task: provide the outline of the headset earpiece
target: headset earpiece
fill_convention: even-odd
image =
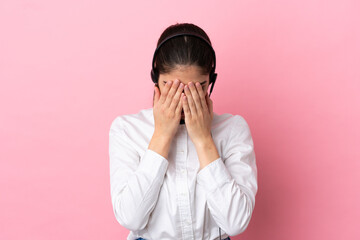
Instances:
[[[156,69],[152,69],[151,72],[151,77],[152,81],[156,84],[158,83],[158,76],[157,75],[159,74],[156,73]]]

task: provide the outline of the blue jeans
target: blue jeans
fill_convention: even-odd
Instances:
[[[228,238],[222,239],[225,240],[231,240],[230,237],[226,237]],[[147,239],[140,238],[135,239],[138,240],[145,240]]]

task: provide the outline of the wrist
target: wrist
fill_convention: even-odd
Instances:
[[[197,150],[198,149],[205,149],[210,147],[215,146],[214,142],[211,135],[210,135],[206,137],[204,137],[194,142],[194,144]]]
[[[212,138],[208,138],[207,140],[204,140],[195,145],[199,160],[200,168],[200,170],[206,166],[220,157],[215,144]]]
[[[162,142],[165,143],[171,142],[172,138],[172,137],[168,135],[163,133],[164,132],[160,132],[155,130],[153,134],[152,139],[157,139],[157,140]]]
[[[168,157],[168,153],[170,148],[171,142],[171,138],[170,138],[167,136],[159,134],[154,133],[149,144],[148,149],[152,150],[163,156],[163,157],[167,159]]]

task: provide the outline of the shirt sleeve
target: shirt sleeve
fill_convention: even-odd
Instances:
[[[255,198],[257,191],[257,171],[253,141],[249,127],[244,118],[236,114],[234,124],[231,128],[223,157],[225,159],[219,158],[212,162],[198,172],[197,179],[199,186],[203,187],[207,193],[207,201],[208,207],[212,216],[217,223],[228,235],[233,236],[238,235],[246,229],[250,221],[255,204]]]
[[[136,231],[144,228],[147,224],[149,217],[155,206],[164,177],[167,170],[168,162],[163,156],[149,149],[148,148],[141,157],[131,144],[131,139],[137,137],[126,132],[122,126],[120,117],[117,117],[111,125],[109,135],[110,178],[110,187],[113,210],[116,218],[119,223],[126,228],[132,231]]]

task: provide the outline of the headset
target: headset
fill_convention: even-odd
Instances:
[[[195,33],[183,32],[185,33],[179,33],[171,35],[163,40],[158,46],[155,51],[153,56],[152,65],[151,75],[152,81],[156,84],[154,85],[158,85],[159,73],[155,67],[155,60],[157,53],[162,45],[169,40],[175,38],[175,37],[186,36],[191,36],[196,37],[202,40],[209,46],[212,51],[214,58],[214,65],[213,65],[209,75],[209,86],[211,83],[211,86],[209,96],[209,98],[211,94],[217,77],[217,73],[215,73],[216,63],[216,57],[215,52],[210,42],[200,35]]]

